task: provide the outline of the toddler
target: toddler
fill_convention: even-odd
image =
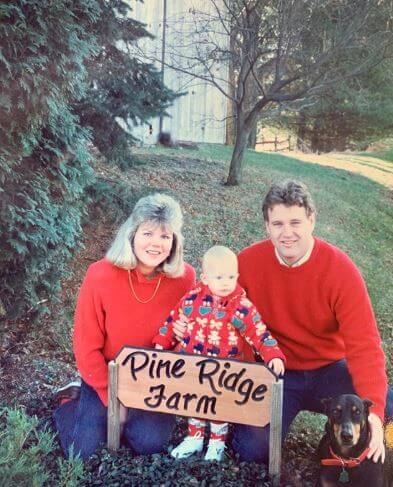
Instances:
[[[237,283],[238,273],[237,257],[229,248],[221,246],[214,246],[203,255],[201,280],[194,289],[185,295],[171,313],[153,341],[157,349],[173,349],[177,351],[226,358],[243,359],[244,340],[259,353],[269,368],[279,375],[284,374],[284,355],[278,347],[277,342],[270,334],[255,307],[246,297],[245,292]],[[172,450],[171,455],[176,458],[185,458],[202,451],[206,421],[194,418],[188,418],[188,434],[180,444]],[[211,433],[205,459],[220,461],[223,457],[228,429],[228,423],[210,421]],[[180,319],[188,323],[183,339],[179,343],[173,334],[173,323]]]

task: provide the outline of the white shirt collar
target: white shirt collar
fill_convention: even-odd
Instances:
[[[308,261],[314,248],[315,241],[313,238],[312,243],[312,244],[309,249],[304,256],[294,263],[290,265],[284,261],[280,255],[279,254],[276,248],[274,248],[275,252],[275,254],[280,264],[287,267],[297,267],[303,264]]]

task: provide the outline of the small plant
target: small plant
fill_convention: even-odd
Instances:
[[[49,453],[53,448],[53,437],[46,431],[38,432],[37,428],[38,422],[38,418],[31,418],[21,411],[5,408],[1,413],[1,420],[5,427],[0,434],[0,486],[18,485],[19,486],[40,486],[48,480],[48,475],[43,468],[41,458]]]
[[[80,481],[84,475],[84,468],[82,460],[78,457],[74,455],[72,447],[71,448],[68,460],[67,460],[62,457],[57,458],[57,463],[59,471],[59,478],[57,482],[57,487],[77,487],[80,485]]]
[[[45,427],[40,427],[38,417],[30,417],[23,411],[19,409],[3,408],[0,412],[0,487],[16,486],[21,487],[39,487],[45,485],[54,485],[72,487],[79,485],[79,481],[84,475],[83,462],[71,454],[69,460],[58,458],[55,470],[50,464],[57,448],[53,434]]]

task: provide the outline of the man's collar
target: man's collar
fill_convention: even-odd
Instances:
[[[293,264],[291,265],[285,262],[279,254],[276,248],[274,247],[275,254],[280,264],[284,266],[292,268],[293,267],[297,267],[303,264],[309,260],[315,244],[315,240],[313,237],[312,244],[306,254]]]

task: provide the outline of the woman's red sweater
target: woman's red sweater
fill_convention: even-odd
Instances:
[[[195,270],[186,263],[183,276],[176,278],[170,278],[161,273],[151,279],[147,279],[136,268],[130,272],[135,293],[140,300],[147,300],[153,295],[160,277],[161,281],[156,295],[149,303],[143,304],[137,301],[130,287],[127,270],[116,266],[103,258],[89,267],[81,287],[76,308],[73,343],[77,366],[83,380],[95,389],[104,405],[107,405],[107,396],[108,374],[107,363],[114,358],[124,345],[147,347],[151,347],[153,337],[157,334],[158,328],[182,296],[195,285]]]

